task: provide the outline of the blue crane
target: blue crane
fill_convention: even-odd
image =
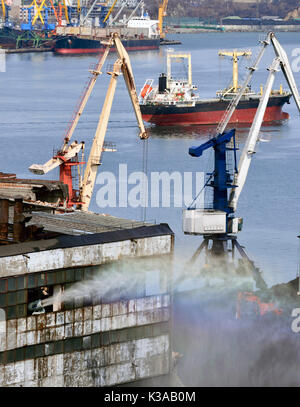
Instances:
[[[215,153],[215,165],[214,172],[208,175],[213,175],[213,179],[207,186],[214,188],[213,209],[225,212],[228,215],[234,212],[229,206],[228,195],[228,189],[234,188],[233,179],[233,174],[230,174],[227,168],[227,151],[232,151],[234,156],[234,169],[237,173],[236,149],[235,134],[235,128],[229,131],[212,138],[203,144],[197,147],[191,147],[189,150],[189,154],[194,157],[200,157],[204,151],[210,148],[213,148]],[[227,145],[233,140],[233,147],[228,147]]]
[[[235,247],[251,269],[257,285],[264,289],[266,285],[259,272],[237,241],[236,234],[241,230],[242,219],[235,217],[238,200],[245,183],[253,155],[259,138],[259,134],[277,71],[281,68],[290,88],[300,113],[300,97],[287,55],[276,38],[274,33],[269,33],[266,39],[263,43],[263,47],[254,66],[249,68],[250,72],[244,84],[230,104],[223,119],[218,127],[221,131],[205,143],[197,147],[190,147],[189,154],[194,157],[201,157],[204,151],[210,148],[214,148],[214,169],[204,187],[212,187],[214,192],[212,208],[207,206],[203,210],[190,207],[183,212],[183,230],[185,234],[201,235],[205,238],[193,256],[190,262],[194,262],[204,248],[213,256],[221,256],[225,258],[228,251],[228,241],[231,241],[233,257]],[[272,42],[276,56],[268,69],[269,75],[258,107],[237,166],[236,153],[235,130],[225,132],[226,127],[248,84],[266,48]],[[227,163],[227,157],[226,153],[231,150],[234,156],[234,169],[229,171]],[[212,246],[209,251],[209,241],[212,241]]]

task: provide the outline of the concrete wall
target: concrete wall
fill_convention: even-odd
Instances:
[[[157,376],[169,374],[169,363],[168,350],[169,342],[167,334],[154,338],[146,338],[134,341],[109,346],[105,349],[101,348],[97,349],[67,354],[62,354],[12,363],[5,365],[0,365],[0,387],[81,387],[110,386]]]
[[[171,253],[172,247],[172,236],[159,236],[135,240],[131,240],[87,246],[58,249],[35,252],[22,255],[9,256],[0,258],[0,278],[44,271],[59,269],[65,269],[75,267],[80,267],[98,265],[126,258],[162,255]]]
[[[168,374],[170,366],[170,340],[169,336],[170,304],[170,296],[166,294],[75,309],[62,312],[54,312],[6,321],[6,332],[0,333],[0,386],[109,386],[162,375]]]
[[[22,255],[13,255],[0,258],[0,282],[6,286],[4,292],[1,284],[0,300],[5,298],[7,320],[0,316],[0,386],[111,386],[169,374],[170,368],[171,353],[170,336],[170,297],[168,293],[170,268],[170,258],[173,248],[173,236],[166,235],[107,243],[32,252],[32,248]],[[60,310],[27,316],[27,304],[20,303],[19,294],[33,286],[28,284],[23,287],[25,280],[33,277],[38,283],[37,287],[53,285],[63,287],[70,280],[66,277],[54,283],[47,278],[53,273],[62,275],[66,272],[84,268],[85,272],[94,269],[101,274],[105,269],[111,278],[117,278],[113,271],[126,272],[129,267],[138,272],[142,289],[130,295],[130,299],[120,300],[122,296],[117,290],[117,298],[111,296],[106,299],[102,296],[101,301],[84,306],[78,304],[71,305],[71,309]],[[24,313],[17,313],[14,317],[8,312],[9,308],[17,308],[22,305]],[[22,279],[22,290],[15,282]],[[10,292],[9,281],[14,283]]]

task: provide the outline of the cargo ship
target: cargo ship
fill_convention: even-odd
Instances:
[[[161,126],[188,125],[214,125],[219,123],[222,119],[230,103],[237,93],[240,88],[238,84],[238,59],[236,51],[232,52],[233,62],[233,81],[230,87],[218,92],[215,98],[207,99],[200,99],[197,93],[197,87],[192,84],[191,54],[176,54],[168,53],[167,58],[167,74],[161,74],[158,82],[158,86],[153,86],[154,79],[147,79],[139,95],[139,101],[143,120],[150,123]],[[252,122],[259,104],[263,89],[261,89],[259,93],[253,92],[250,85],[245,91],[229,123],[247,124]],[[283,106],[288,103],[292,95],[280,87],[280,89],[272,92],[268,104],[264,118],[264,124],[269,123],[282,122],[288,120],[289,114],[282,111]],[[172,60],[177,59],[188,59],[188,78],[180,79],[174,79],[172,76]],[[238,54],[245,54],[242,56],[247,56],[251,55],[250,51]],[[230,56],[227,51],[226,55]]]
[[[54,48],[54,52],[58,54],[68,55],[75,54],[90,54],[94,53],[98,54],[104,52],[105,46],[98,41],[91,39],[86,39],[75,36],[69,36],[69,37],[58,39],[55,44]],[[152,50],[159,49],[160,42],[159,38],[157,39],[145,38],[142,37],[138,38],[134,38],[122,39],[122,43],[127,51],[133,51]],[[114,51],[113,47],[111,51]]]
[[[142,11],[142,15],[131,18],[125,27],[116,27],[111,30],[108,28],[106,29],[88,28],[81,30],[79,26],[76,35],[67,35],[57,39],[54,48],[54,52],[58,54],[68,55],[75,54],[87,54],[104,52],[106,46],[99,42],[110,35],[110,32],[119,32],[123,45],[127,51],[133,51],[154,50],[159,49],[160,43],[160,38],[158,26],[158,20],[151,20],[148,14]],[[69,32],[76,31],[76,27],[71,27]]]

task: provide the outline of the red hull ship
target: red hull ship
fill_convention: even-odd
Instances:
[[[167,75],[161,74],[157,87],[152,86],[153,80],[148,79],[142,89],[139,97],[142,116],[144,121],[161,126],[186,125],[211,125],[218,124],[222,119],[225,114],[229,104],[236,95],[239,88],[237,80],[238,76],[237,71],[237,57],[234,61],[233,76],[233,85],[229,88],[217,93],[217,98],[201,100],[195,92],[197,87],[192,85],[191,74],[191,59],[190,54],[168,54],[167,61],[168,70]],[[247,124],[252,123],[259,104],[262,91],[258,94],[247,88],[231,118],[229,123],[240,124]],[[289,114],[282,111],[283,106],[288,103],[292,94],[281,89],[277,91],[272,91],[263,121],[265,123],[279,123],[289,119]],[[171,62],[173,58],[188,58],[188,79],[173,79],[171,73]]]

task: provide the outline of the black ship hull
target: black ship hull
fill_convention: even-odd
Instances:
[[[85,39],[74,36],[70,36],[58,39],[57,38],[54,48],[55,53],[60,54],[66,55],[75,54],[82,54],[99,53],[104,52],[105,47],[101,44],[99,40],[89,39]],[[126,50],[129,51],[154,50],[159,49],[160,42],[159,38],[152,39],[144,38],[135,38],[133,39],[122,39],[122,43]]]
[[[207,125],[219,123],[224,115],[230,101],[226,101],[218,99],[212,99],[210,100],[204,100],[196,102],[195,106],[187,106],[187,104],[181,103],[172,105],[158,104],[141,104],[140,106],[143,119],[148,122],[161,126],[203,124]],[[246,100],[241,100],[231,118],[230,123],[252,123],[261,97],[255,95]],[[282,108],[285,103],[289,103],[290,95],[277,95],[270,97],[264,118],[264,123],[269,122],[279,122],[289,119],[288,113],[283,112]]]

